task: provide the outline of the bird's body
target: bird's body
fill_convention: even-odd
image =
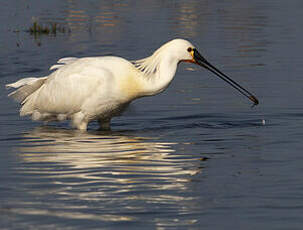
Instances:
[[[193,62],[193,53],[188,50],[189,48],[194,49],[192,44],[186,40],[176,39],[165,44],[156,51],[150,57],[132,62],[120,57],[109,56],[80,58],[64,58],[59,60],[57,65],[52,66],[51,69],[57,69],[46,77],[36,78],[25,78],[6,86],[18,89],[9,95],[21,103],[20,116],[31,115],[33,120],[50,121],[60,121],[71,118],[73,126],[81,130],[86,130],[89,122],[95,120],[99,120],[101,128],[109,128],[111,118],[120,114],[129,104],[132,100],[145,96],[149,96],[157,94],[166,89],[174,76],[179,62],[184,61]]]

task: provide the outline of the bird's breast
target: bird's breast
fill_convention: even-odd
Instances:
[[[144,85],[143,83],[137,75],[133,74],[130,74],[125,76],[119,80],[118,87],[120,92],[127,101],[130,100],[143,96],[142,94],[144,90]]]

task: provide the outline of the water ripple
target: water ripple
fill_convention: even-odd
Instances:
[[[180,218],[185,213],[192,213],[191,205],[197,197],[182,194],[186,191],[191,176],[200,173],[202,169],[201,165],[194,164],[198,159],[185,156],[175,151],[174,146],[178,143],[160,142],[156,140],[143,137],[125,135],[120,133],[110,132],[101,133],[97,132],[86,133],[49,127],[41,127],[23,135],[21,143],[15,150],[18,154],[20,164],[15,167],[15,177],[20,181],[18,191],[23,193],[23,199],[11,198],[6,206],[13,207],[5,211],[18,215],[25,215],[32,218],[39,216],[47,216],[56,218],[110,222],[129,222],[136,221],[139,214],[144,214],[144,218],[148,218],[150,212],[161,212],[164,208],[167,212],[179,210]],[[195,219],[185,217],[187,223],[196,223]],[[46,205],[41,205],[46,198],[52,200]],[[86,202],[90,202],[90,210],[86,207]],[[156,220],[147,220],[152,222]]]

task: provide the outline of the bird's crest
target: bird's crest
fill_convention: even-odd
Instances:
[[[152,78],[158,73],[160,65],[161,62],[165,53],[166,48],[171,44],[169,43],[167,43],[163,45],[158,49],[150,56],[142,59],[132,61],[135,67],[143,73],[145,77],[150,78]]]
[[[137,69],[143,73],[145,77],[150,78],[152,78],[158,71],[160,62],[157,60],[152,58],[152,56],[150,57],[138,60],[136,60],[132,62]]]

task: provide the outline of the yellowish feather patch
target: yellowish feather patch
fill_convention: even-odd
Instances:
[[[135,73],[131,74],[130,74],[125,77],[119,82],[119,86],[121,93],[127,97],[127,100],[131,100],[136,98],[142,96],[143,91],[144,87],[143,87],[144,85],[142,80],[138,74]]]

